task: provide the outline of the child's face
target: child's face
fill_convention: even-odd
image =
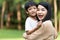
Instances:
[[[39,20],[40,20],[44,19],[47,13],[47,9],[43,6],[42,5],[38,5],[37,16]]]
[[[27,14],[29,14],[29,16],[36,16],[37,11],[37,7],[36,6],[32,6],[28,8]]]

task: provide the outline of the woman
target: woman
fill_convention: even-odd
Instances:
[[[40,2],[37,7],[38,8],[37,13],[37,18],[38,22],[41,22],[41,24],[40,28],[31,34],[29,35],[27,35],[27,40],[55,40],[56,37],[57,39],[57,32],[53,26],[51,19],[52,9],[51,11],[51,6],[46,2]]]

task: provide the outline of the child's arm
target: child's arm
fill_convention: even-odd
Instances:
[[[27,35],[31,34],[37,30],[38,29],[39,29],[42,23],[42,21],[40,21],[40,23],[39,21],[37,25],[34,29],[26,31]]]

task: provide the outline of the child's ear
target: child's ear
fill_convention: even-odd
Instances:
[[[27,10],[26,13],[28,14]]]

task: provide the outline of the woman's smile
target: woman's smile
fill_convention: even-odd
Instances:
[[[40,19],[41,17],[42,19],[43,15],[38,15]]]

